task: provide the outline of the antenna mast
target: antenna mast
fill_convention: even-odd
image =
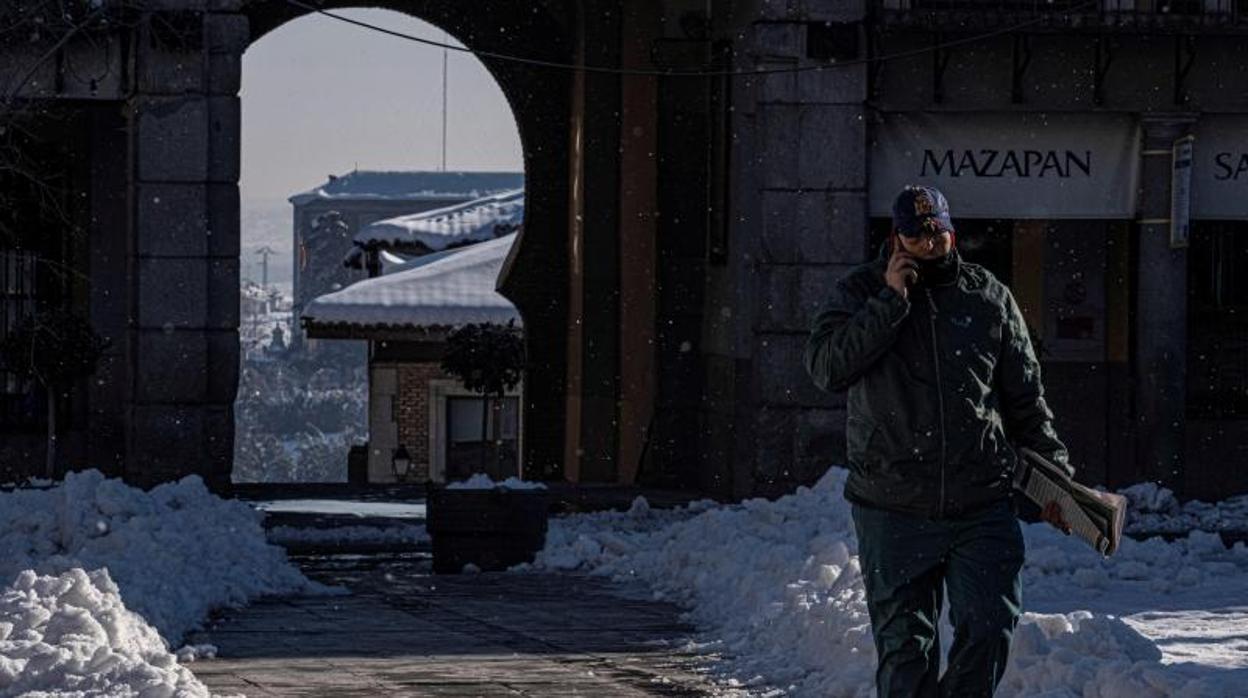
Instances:
[[[262,287],[268,288],[268,256],[277,254],[277,252],[268,246],[264,246],[254,252],[261,256],[262,274]]]
[[[443,54],[442,77],[442,122],[441,145],[441,171],[446,172],[447,121],[447,76],[448,56],[449,50],[444,47]],[[449,43],[449,33],[444,31],[444,44]]]

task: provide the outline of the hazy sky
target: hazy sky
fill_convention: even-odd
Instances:
[[[330,173],[340,174],[354,169],[439,169],[441,158],[442,50],[374,32],[318,15],[309,15],[281,26],[252,45],[243,56],[241,99],[242,117],[242,167],[240,187],[244,201],[282,200],[323,182]],[[499,87],[475,56],[450,51],[448,73],[447,170],[523,170],[521,147],[513,116]],[[350,17],[425,38],[442,41],[443,30],[409,16],[387,10],[361,9],[337,11]]]

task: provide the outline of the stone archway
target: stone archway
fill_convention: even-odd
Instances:
[[[195,472],[219,487],[228,484],[233,452],[233,405],[238,383],[240,85],[241,55],[250,44],[272,29],[309,11],[284,2],[227,2],[223,12],[170,12],[163,23],[151,23],[137,57],[139,91],[130,100],[135,160],[131,176],[135,205],[131,267],[135,274],[137,314],[125,335],[132,373],[124,462],[127,479],[148,484]],[[482,57],[510,104],[523,146],[527,193],[524,231],[513,250],[500,290],[520,309],[526,328],[531,367],[525,377],[527,400],[523,412],[526,437],[525,468],[532,473],[557,472],[563,459],[568,258],[570,71],[545,70]],[[569,14],[548,5],[383,1],[325,2],[325,9],[367,6],[407,13],[445,29],[471,48],[567,63],[570,55]]]

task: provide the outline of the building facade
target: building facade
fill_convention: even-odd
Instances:
[[[368,341],[368,415],[367,482],[443,482],[466,479],[478,470],[497,480],[522,475],[520,456],[524,443],[519,417],[523,394],[522,381],[500,399],[485,400],[481,394],[467,390],[459,379],[440,368],[451,332],[469,323],[509,324],[521,322],[516,308],[494,288],[517,236],[512,232],[493,239],[452,247],[395,264],[384,273],[315,299],[306,306],[302,324],[311,339]],[[412,471],[402,474],[393,466],[396,452],[410,455]],[[483,221],[482,230],[494,227]]]
[[[308,301],[320,295],[340,289],[361,278],[363,274],[344,265],[343,260],[353,249],[355,236],[377,221],[446,207],[500,192],[523,187],[523,174],[506,172],[424,171],[356,171],[341,175],[331,175],[323,185],[289,197],[293,210],[293,294],[297,318]],[[297,343],[304,337],[300,331],[293,336]]]
[[[1235,161],[1246,145],[1244,74],[1225,68],[1242,60],[1244,20],[1231,3],[1116,6],[1067,4],[1023,30],[925,56],[884,61],[867,76],[867,209],[874,242],[887,227],[888,199],[907,181],[936,184],[950,196],[962,250],[1012,285],[1040,350],[1049,403],[1084,481],[1117,487],[1144,480],[1159,481],[1189,496],[1216,498],[1248,489],[1248,478],[1228,467],[1248,424],[1243,406],[1245,349],[1239,314],[1248,297],[1234,285],[1234,266],[1248,242],[1236,234],[1248,208],[1235,202]],[[876,49],[881,57],[940,40],[978,15],[988,28],[987,11],[933,4],[894,8],[876,5]],[[1033,21],[1026,8],[1007,8],[996,21],[1007,24]]]
[[[837,276],[870,256],[884,220],[882,202],[902,181],[928,181],[949,190],[962,249],[1013,284],[1037,333],[1057,424],[1086,480],[1115,486],[1152,478],[1191,496],[1212,497],[1248,490],[1236,458],[1248,419],[1243,413],[1242,194],[1248,13],[1240,2],[931,0],[680,0],[496,3],[379,2],[442,26],[475,49],[561,63],[630,69],[624,73],[534,67],[483,56],[512,106],[525,152],[526,221],[497,285],[523,316],[529,357],[521,415],[526,476],[687,487],[732,497],[778,494],[815,479],[844,456],[844,397],[816,391],[801,366],[810,321]],[[3,46],[5,76],[31,75],[20,95],[67,112],[74,136],[53,134],[68,121],[44,120],[50,141],[75,148],[88,242],[79,257],[92,282],[78,294],[99,329],[116,340],[100,378],[82,389],[80,429],[90,454],[135,481],[152,482],[192,472],[227,481],[238,348],[238,93],[240,57],[249,44],[305,10],[268,0],[164,0],[142,4],[107,28],[116,43],[67,40],[64,50],[99,64],[94,85],[75,79],[56,61],[37,63],[57,40]]]

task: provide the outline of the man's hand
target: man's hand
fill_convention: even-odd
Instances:
[[[1071,527],[1063,518],[1061,509],[1059,505],[1056,501],[1049,501],[1043,508],[1041,512],[1041,518],[1052,525],[1063,531],[1068,536],[1071,532]]]
[[[904,251],[901,247],[897,246],[889,260],[888,266],[884,274],[886,283],[903,298],[908,298],[908,286],[918,280],[917,262],[914,257]]]

